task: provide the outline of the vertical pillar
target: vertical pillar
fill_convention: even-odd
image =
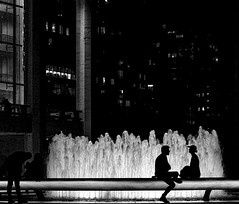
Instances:
[[[25,66],[27,83],[26,88],[27,93],[25,97],[26,97],[26,104],[30,105],[32,118],[32,145],[33,153],[45,151],[43,146],[45,137],[45,109],[43,101],[44,96],[41,94],[44,89],[42,86],[44,82],[42,79],[44,69],[41,69],[40,49],[41,43],[41,27],[40,1],[36,0],[29,1],[25,0],[24,7],[26,11],[24,16],[25,24],[25,31],[24,29],[25,37],[24,47],[25,57]]]
[[[89,0],[76,0],[76,80],[76,108],[82,113],[83,127],[83,134],[91,139],[91,14],[90,9]]]
[[[239,138],[239,125],[238,127],[239,119],[239,95],[238,97],[239,91],[239,35],[239,14],[238,10],[239,8],[239,4],[238,2],[234,3],[236,4],[234,8],[234,47],[235,51],[234,56],[235,56],[234,75],[234,97],[234,105],[235,109],[234,114],[235,112],[234,119],[234,133],[236,138]],[[239,145],[238,142],[237,145]]]
[[[236,0],[235,4],[237,4],[234,7],[234,31],[234,57],[235,55],[234,64],[234,111],[234,122],[233,126],[234,130],[233,132],[233,136],[231,139],[231,143],[233,144],[231,148],[234,148],[233,155],[230,156],[232,156],[238,159],[239,157],[239,125],[238,127],[239,121],[239,94],[238,96],[239,92],[239,35],[239,18],[238,20],[239,14],[238,10],[239,8],[239,4]],[[234,162],[234,164],[235,164],[233,168],[234,172],[234,176],[238,176],[239,166],[238,162]]]

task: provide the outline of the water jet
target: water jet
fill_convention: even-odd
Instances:
[[[176,131],[170,130],[164,134],[162,143],[157,139],[154,131],[150,132],[148,140],[143,140],[139,137],[124,131],[122,136],[118,135],[115,142],[107,133],[100,136],[97,141],[93,143],[83,136],[78,136],[74,138],[70,135],[67,136],[61,133],[54,136],[49,146],[49,153],[47,163],[47,177],[50,178],[137,178],[151,178],[154,174],[154,163],[156,158],[160,153],[162,145],[166,144],[170,146],[171,151],[168,159],[173,170],[179,171],[190,162],[190,155],[188,152],[187,144],[194,144],[197,146],[201,172],[201,177],[225,177],[224,173],[222,151],[217,133],[214,130],[210,133],[200,127],[197,136],[188,135],[187,139]],[[87,191],[80,192],[76,191],[49,191],[48,196],[56,198],[61,198],[103,200],[107,199],[114,200],[154,200],[160,197],[162,192],[158,191]],[[171,191],[168,198],[202,198],[205,191],[179,191]],[[217,196],[223,195],[223,191],[214,191],[212,195]]]

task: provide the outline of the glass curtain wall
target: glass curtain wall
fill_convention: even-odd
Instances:
[[[0,103],[3,99],[7,99],[10,103],[24,105],[24,78],[23,55],[23,0],[2,0],[0,3]]]

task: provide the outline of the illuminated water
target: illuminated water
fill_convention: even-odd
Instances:
[[[201,177],[224,177],[223,163],[222,158],[222,152],[216,132],[212,130],[211,134],[199,127],[198,136],[189,136],[187,140],[176,131],[174,132],[170,130],[163,136],[163,144],[156,139],[155,131],[151,131],[149,135],[149,139],[141,141],[140,136],[136,137],[126,131],[120,137],[119,134],[114,142],[107,133],[99,138],[97,142],[93,143],[83,136],[72,138],[71,135],[66,136],[62,133],[54,136],[53,140],[49,147],[49,155],[47,167],[47,177],[50,178],[151,178],[154,174],[155,159],[161,152],[161,146],[165,144],[169,145],[171,151],[168,157],[169,162],[173,170],[180,171],[184,166],[189,164],[190,158],[186,144],[194,144],[197,146],[201,172]],[[96,191],[92,192],[68,191],[58,191],[56,192],[48,192],[50,197],[81,199],[130,199],[158,199],[161,195],[162,191],[114,191],[102,192]],[[169,198],[178,197],[182,198],[191,197],[202,197],[205,191],[171,191],[168,195]],[[216,196],[223,193],[220,191],[213,191]]]

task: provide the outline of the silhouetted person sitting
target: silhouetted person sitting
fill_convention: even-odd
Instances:
[[[180,177],[183,179],[195,179],[199,178],[201,174],[200,171],[199,163],[199,159],[196,153],[197,151],[197,147],[195,145],[191,145],[190,147],[189,145],[189,152],[191,155],[191,157],[190,166],[185,166],[180,172]]]
[[[23,176],[25,180],[26,179],[38,181],[41,181],[44,177],[44,163],[42,157],[40,153],[36,153],[34,156],[34,160],[31,162],[27,162],[26,166],[25,167],[26,170]],[[37,196],[38,200],[42,201],[46,200],[45,199],[43,192],[40,190],[35,190],[35,192]]]
[[[169,146],[165,145],[161,147],[161,154],[156,158],[155,165],[155,177],[162,180],[168,184],[169,185],[165,190],[160,199],[160,201],[162,201],[165,203],[169,203],[169,202],[166,198],[167,194],[175,187],[175,182],[178,183],[182,183],[181,179],[177,177],[179,175],[177,171],[169,171],[171,168],[170,164],[168,163],[167,156],[170,152],[170,150]]]
[[[22,173],[23,165],[24,163],[32,157],[32,155],[30,152],[18,151],[16,152],[15,152],[9,156],[8,156],[3,165],[4,170],[5,170],[8,182],[7,187],[8,199],[8,203],[10,204],[14,203],[13,199],[12,198],[12,190],[13,182],[14,182],[17,195],[18,201],[19,204],[24,202],[24,201],[21,196],[20,187],[20,182]]]

